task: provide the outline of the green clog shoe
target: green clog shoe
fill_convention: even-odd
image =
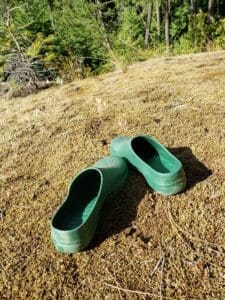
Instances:
[[[72,253],[82,250],[88,246],[94,235],[98,222],[100,211],[106,197],[119,191],[126,181],[128,173],[128,167],[125,159],[118,157],[109,156],[102,159],[95,163],[93,166],[86,169],[79,173],[72,181],[66,198],[63,204],[56,212],[51,221],[51,235],[53,243],[59,252]]]
[[[186,178],[184,170],[181,162],[161,144],[155,139],[151,137],[147,136],[138,136],[133,138],[125,137],[118,137],[113,139],[110,147],[110,151],[113,156],[117,156],[125,158],[141,173],[142,173],[150,187],[151,187],[156,191],[164,195],[172,195],[177,193],[181,191],[185,188],[186,184]]]

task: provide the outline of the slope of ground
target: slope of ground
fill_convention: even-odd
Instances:
[[[178,57],[154,59],[131,66],[125,73],[117,72],[43,91],[38,94],[16,99],[0,98],[0,236],[0,299],[7,299],[157,299],[225,299],[225,125],[225,52],[219,52]],[[125,187],[115,199],[104,206],[96,235],[88,250],[72,255],[66,255],[55,252],[50,240],[49,222],[55,210],[65,197],[68,185],[74,174],[109,153],[109,145],[112,138],[118,135],[134,136],[140,134],[152,135],[167,146],[183,162],[188,181],[187,188],[183,193],[169,197],[158,195],[147,186],[142,176],[132,170]]]

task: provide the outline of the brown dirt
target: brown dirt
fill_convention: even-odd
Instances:
[[[16,99],[0,98],[0,169],[0,235],[0,299],[158,299],[225,299],[225,126],[225,52],[213,53],[154,59],[131,66],[125,73],[117,72],[42,91],[38,94]],[[123,134],[131,136],[141,134],[152,135],[171,149],[184,164],[188,180],[187,189],[179,195],[167,197],[156,194],[146,184],[142,176],[132,171],[126,186],[115,200],[105,205],[96,235],[88,250],[74,255],[57,254],[51,243],[49,225],[52,214],[65,197],[68,185],[73,175],[109,153],[109,145],[112,137]]]

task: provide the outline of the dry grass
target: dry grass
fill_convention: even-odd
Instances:
[[[0,177],[0,231],[1,235],[0,260],[0,299],[7,299],[139,299],[225,299],[225,117],[225,52],[219,52],[171,58],[154,59],[131,66],[125,73],[117,72],[43,91],[36,95],[14,99],[0,98],[0,166],[1,170]],[[157,194],[148,187],[140,175],[132,171],[126,186],[115,200],[105,205],[96,235],[88,250],[74,255],[64,255],[56,252],[50,241],[49,221],[53,213],[65,196],[68,184],[75,173],[109,153],[109,144],[112,138],[120,134],[127,135],[148,134],[154,136],[167,146],[183,161],[188,180],[187,189],[179,195],[166,197]]]

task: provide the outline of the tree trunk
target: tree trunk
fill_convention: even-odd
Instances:
[[[150,40],[151,40],[151,36],[150,32],[151,28],[152,15],[152,11],[153,5],[152,1],[149,2],[148,12],[146,26],[145,35],[145,39],[144,43],[146,47],[148,45]]]
[[[103,45],[105,46],[109,53],[112,59],[112,61],[116,68],[121,69],[121,67],[119,65],[118,60],[115,55],[112,49],[110,41],[108,37],[104,22],[101,9],[101,4],[99,0],[96,0],[97,10],[97,15],[98,21],[102,35],[103,35]]]
[[[160,8],[159,1],[157,0],[156,3],[156,11],[157,25],[157,32],[158,40],[160,40],[161,31],[160,28]]]
[[[193,15],[196,11],[195,2],[195,1],[196,0],[190,0],[190,10]]]
[[[48,3],[48,7],[49,13],[51,24],[52,30],[55,31],[55,23],[53,15],[53,1],[48,0],[47,3]]]
[[[98,20],[100,28],[102,33],[105,47],[111,52],[112,50],[111,51],[111,46],[108,38],[105,26],[103,19],[102,12],[100,6],[100,4],[99,0],[96,0],[97,8]]]
[[[216,0],[216,11],[217,19],[219,17],[220,13],[220,1],[218,0]]]
[[[213,23],[215,21],[214,14],[214,8],[215,0],[209,0],[208,3],[208,19],[210,23]]]
[[[169,53],[170,49],[170,41],[169,28],[169,24],[170,8],[170,0],[166,0],[165,3],[165,33],[166,49],[167,53]]]

